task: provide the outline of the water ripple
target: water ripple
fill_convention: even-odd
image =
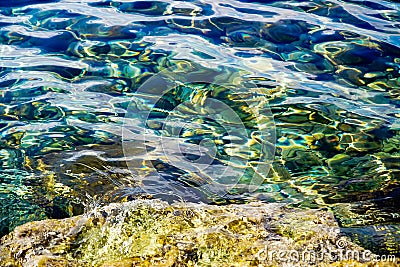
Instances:
[[[190,200],[220,203],[258,200],[287,202],[304,207],[334,206],[338,219],[349,213],[363,225],[371,224],[370,218],[364,221],[361,207],[374,205],[380,214],[387,214],[385,223],[398,224],[398,218],[387,219],[394,214],[392,202],[381,202],[382,197],[399,201],[400,113],[400,5],[394,1],[363,0],[269,1],[128,1],[91,0],[79,1],[17,1],[0,2],[0,155],[2,180],[0,194],[0,207],[2,235],[19,224],[29,220],[70,216],[83,212],[82,202],[90,195],[102,195],[105,202],[130,199],[141,195],[139,175],[152,175],[149,164],[157,165],[169,184],[183,187],[186,192],[199,194]],[[276,124],[276,150],[270,172],[262,174],[262,185],[254,193],[245,192],[246,178],[223,199],[197,189],[203,181],[194,175],[193,166],[185,163],[179,168],[169,165],[164,157],[158,157],[159,120],[189,96],[180,91],[168,94],[160,100],[150,126],[140,124],[140,120],[132,118],[133,137],[146,128],[151,138],[147,144],[153,162],[144,161],[146,152],[139,144],[131,153],[132,166],[127,166],[127,157],[122,150],[122,129],[129,104],[139,87],[152,75],[166,69],[183,70],[190,65],[223,74],[215,75],[215,83],[226,80],[235,85],[244,77],[256,86],[248,92],[215,91],[226,102],[234,106],[245,120],[249,133],[255,130],[256,112],[237,103],[240,96],[254,102],[268,102]],[[193,122],[186,130],[188,148],[214,131],[219,150],[215,157],[215,170],[222,167],[226,151],[242,156],[238,139],[223,137],[214,121]],[[192,85],[191,91],[199,93],[190,97],[192,102],[203,103],[210,92]],[[251,157],[265,153],[257,144],[260,138],[253,134],[247,142],[252,144]],[[161,191],[167,185],[162,181],[153,181],[151,187]],[[344,226],[354,226],[354,221],[341,219]],[[10,214],[10,203],[20,208]],[[129,167],[134,169],[138,177],[128,171]],[[182,105],[178,115],[184,118]],[[140,111],[145,109],[145,105],[136,107]],[[346,210],[347,205],[358,209]]]

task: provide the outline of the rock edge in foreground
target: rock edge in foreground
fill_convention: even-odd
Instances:
[[[136,200],[131,202],[110,204],[83,215],[61,220],[47,220],[28,223],[18,227],[10,234],[2,238],[0,245],[0,266],[168,266],[309,266],[313,265],[356,266],[378,266],[377,264],[362,264],[340,255],[349,251],[351,255],[361,255],[366,251],[340,235],[340,230],[331,212],[320,210],[305,210],[288,208],[280,204],[253,203],[242,205],[212,206],[203,204],[181,203],[170,204],[157,200]],[[379,266],[396,266],[396,263],[383,263]]]

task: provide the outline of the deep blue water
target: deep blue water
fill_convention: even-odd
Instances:
[[[304,208],[327,207],[333,211],[344,231],[361,244],[376,251],[399,253],[400,230],[398,213],[400,164],[400,5],[394,1],[361,0],[299,1],[48,1],[0,0],[0,222],[2,235],[24,222],[48,218],[63,218],[81,213],[95,204],[149,197],[221,204],[252,201],[281,202]]]

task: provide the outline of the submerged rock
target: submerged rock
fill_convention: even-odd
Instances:
[[[47,220],[28,223],[17,228],[1,240],[0,249],[0,266],[7,266],[286,266],[326,266],[335,261],[335,257],[328,257],[340,251],[366,252],[360,247],[340,236],[340,230],[332,214],[323,210],[305,210],[288,208],[281,204],[268,204],[256,203],[240,205],[214,206],[199,204],[168,203],[156,200],[136,200],[134,201],[97,208],[84,215],[61,220]],[[336,257],[335,266],[364,266],[353,259]],[[337,259],[352,261],[340,263]]]

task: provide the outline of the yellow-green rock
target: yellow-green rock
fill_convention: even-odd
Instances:
[[[318,251],[322,248],[333,252],[341,241],[346,246],[342,248],[362,253],[363,249],[340,236],[340,230],[331,212],[320,210],[305,210],[288,208],[281,204],[267,204],[257,203],[238,205],[215,206],[202,204],[176,203],[171,205],[157,200],[134,200],[136,201],[110,205],[95,209],[84,215],[62,220],[47,220],[28,223],[18,227],[10,234],[2,238],[0,246],[0,266],[108,266],[271,266],[288,266],[284,259],[276,257],[277,252],[301,254],[308,251]],[[289,266],[329,265],[333,261],[326,257],[313,263],[307,259],[300,259]]]

